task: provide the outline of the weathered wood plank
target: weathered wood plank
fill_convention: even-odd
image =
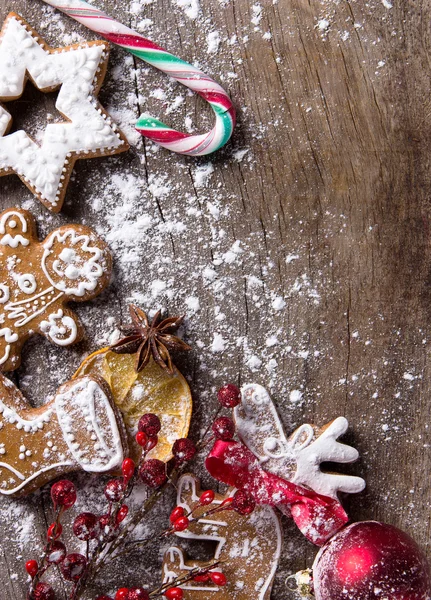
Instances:
[[[133,137],[134,150],[122,156],[78,163],[61,215],[53,216],[36,203],[16,177],[0,178],[1,208],[23,203],[36,213],[42,234],[68,220],[92,225],[109,240],[116,259],[115,279],[109,291],[90,306],[76,307],[87,326],[88,340],[75,349],[59,351],[39,340],[29,343],[18,379],[34,402],[40,402],[71,374],[83,355],[106,342],[110,331],[132,298],[151,309],[161,306],[190,314],[187,332],[196,352],[177,362],[190,375],[196,400],[195,434],[208,420],[208,410],[215,410],[214,389],[227,380],[244,382],[253,379],[271,388],[288,430],[308,419],[320,424],[342,413],[352,422],[348,440],[360,449],[362,460],[350,470],[367,478],[367,492],[347,502],[353,519],[382,519],[409,530],[430,555],[429,485],[430,368],[428,347],[430,307],[429,269],[430,105],[428,3],[347,2],[288,0],[252,4],[246,0],[190,2],[189,11],[168,0],[128,2],[106,2],[106,9],[125,22],[132,23],[186,59],[195,60],[227,86],[239,108],[239,126],[229,147],[206,161],[180,158]],[[202,103],[116,49],[112,51],[110,70],[101,94],[102,101],[130,132],[140,108],[162,116],[179,95],[184,98],[168,117],[181,127],[186,116],[203,129],[211,115],[202,116]],[[2,531],[0,579],[6,600],[24,598],[23,560],[36,552],[50,513],[44,494],[23,501],[1,500]],[[37,2],[3,0],[0,6],[2,20],[11,9],[20,12],[55,46],[93,35]],[[273,598],[288,597],[283,583],[287,574],[310,563],[315,550],[286,522],[286,547]],[[123,563],[112,570],[106,589],[119,577],[126,584],[157,580],[160,556],[151,550],[137,559],[125,582]],[[87,484],[81,507],[94,506],[88,496],[94,486]],[[218,52],[211,53],[218,34],[221,38]],[[225,341],[214,345],[214,331]]]

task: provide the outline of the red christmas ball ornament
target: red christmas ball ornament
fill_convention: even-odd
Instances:
[[[60,507],[64,509],[69,509],[75,504],[77,496],[76,493],[76,489],[74,485],[71,481],[67,480],[62,480],[52,485],[51,490],[51,497],[55,508]]]
[[[76,553],[72,553],[67,555],[61,564],[60,568],[64,578],[69,581],[77,581],[81,578],[85,571],[87,564],[86,558],[82,554]]]
[[[215,420],[212,426],[213,433],[217,439],[225,441],[229,441],[233,438],[235,431],[235,425],[233,421],[229,417],[223,416]]]
[[[225,575],[221,572],[215,571],[214,572],[210,572],[210,577],[213,583],[218,586],[221,587],[225,586],[227,584],[227,580]]]
[[[53,588],[44,582],[39,582],[36,586],[33,592],[32,596],[32,600],[56,600],[56,596]]]
[[[237,406],[241,401],[241,395],[240,391],[237,386],[231,384],[227,384],[222,387],[218,392],[217,396],[220,403],[223,407],[228,408],[233,408]]]
[[[48,528],[47,533],[47,537],[48,541],[51,541],[56,540],[61,536],[63,529],[61,523],[57,522],[51,524]]]
[[[161,428],[161,424],[160,420],[158,416],[152,413],[149,413],[142,416],[139,421],[138,426],[138,431],[144,432],[147,436],[151,437],[156,436],[159,432]]]
[[[128,483],[133,476],[134,474],[135,469],[135,465],[134,461],[130,458],[127,458],[123,460],[122,465],[122,471],[125,483]]]
[[[166,472],[166,468],[165,463],[157,459],[149,459],[141,465],[139,473],[142,481],[151,488],[155,488],[159,487],[165,483],[167,479]]]
[[[80,514],[75,518],[72,529],[75,536],[79,539],[83,541],[88,541],[94,539],[99,535],[101,531],[99,519],[95,514],[89,512],[85,512]]]
[[[109,502],[119,502],[121,499],[125,489],[124,482],[120,479],[113,479],[108,482],[105,487],[104,494],[106,498]]]
[[[206,490],[206,491],[202,493],[199,499],[199,504],[203,506],[209,505],[213,502],[215,498],[215,494],[213,490]]]
[[[39,567],[37,561],[33,559],[26,562],[25,567],[26,570],[32,579],[37,575]]]
[[[428,600],[431,596],[431,576],[426,558],[416,543],[407,534],[392,526],[373,521],[368,521],[353,524],[336,533],[319,551],[313,567],[313,583],[316,600]]]
[[[134,588],[130,588],[128,592],[127,599],[128,600],[149,600],[150,598],[149,593],[144,588],[140,588],[136,587]]]
[[[176,520],[185,515],[185,511],[183,507],[179,506],[176,506],[172,511],[170,515],[170,522],[173,524]]]
[[[181,588],[177,587],[174,587],[167,589],[164,594],[167,599],[170,600],[182,600],[184,596],[183,590]]]
[[[124,587],[119,589],[118,589],[115,596],[115,600],[127,600],[129,589]]]
[[[174,456],[176,464],[180,465],[192,459],[196,453],[196,449],[195,445],[191,439],[187,438],[182,438],[175,441],[172,448],[172,452]]]
[[[252,513],[255,508],[256,503],[253,497],[248,493],[243,490],[237,490],[234,495],[231,505],[231,508],[241,515],[247,515]]]
[[[51,544],[46,559],[49,564],[60,564],[64,559],[66,555],[66,547],[61,541],[56,541]]]

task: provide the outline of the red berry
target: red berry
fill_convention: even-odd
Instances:
[[[172,511],[170,515],[170,522],[173,523],[179,518],[184,516],[185,515],[185,511],[183,507],[179,506],[176,506]]]
[[[215,572],[210,572],[210,577],[214,584],[221,587],[225,586],[227,582],[226,576],[221,572],[213,571]]]
[[[94,539],[100,534],[100,525],[98,517],[92,513],[88,512],[84,512],[77,516],[74,521],[73,526],[73,532],[76,537],[82,541],[86,541]]]
[[[127,505],[123,504],[119,509],[116,515],[115,519],[116,525],[119,525],[127,516],[129,510]]]
[[[200,583],[204,583],[208,581],[209,581],[210,577],[209,573],[204,573],[200,574],[196,574],[193,578],[193,580]]]
[[[203,506],[212,504],[215,498],[215,494],[213,490],[208,490],[204,492],[200,495],[199,502]]]
[[[52,523],[48,528],[47,533],[47,537],[48,541],[51,541],[56,540],[61,536],[63,528],[62,527],[61,523]]]
[[[232,439],[234,435],[235,431],[235,426],[233,421],[229,417],[223,416],[215,420],[212,427],[213,432],[216,438],[220,440],[227,441]]]
[[[156,435],[148,438],[144,448],[145,451],[148,452],[152,450],[158,443],[158,436]]]
[[[51,545],[46,559],[49,564],[58,564],[63,561],[66,555],[66,548],[63,543],[59,541],[54,541]]]
[[[136,587],[130,589],[127,596],[127,600],[149,600],[150,598],[149,593],[143,588],[136,588]]]
[[[39,582],[36,586],[33,592],[32,596],[32,600],[56,600],[56,596],[53,588],[44,582]]]
[[[179,465],[192,459],[196,453],[196,448],[194,443],[188,438],[182,438],[175,441],[172,448],[172,452],[174,456],[176,464]]]
[[[248,493],[243,490],[237,490],[233,496],[232,507],[236,512],[242,515],[247,515],[253,512],[256,505],[254,498]]]
[[[223,407],[228,408],[233,408],[237,406],[241,401],[241,394],[239,388],[232,384],[227,384],[222,387],[218,392],[217,396],[220,403]]]
[[[173,529],[174,527],[175,531],[179,532],[183,531],[187,529],[189,525],[189,519],[185,516],[178,518],[173,524]]]
[[[139,446],[143,447],[146,445],[148,438],[145,432],[141,431],[138,431],[136,434],[135,439]]]
[[[164,593],[165,597],[169,600],[182,600],[184,596],[183,590],[181,588],[177,587],[167,589]]]
[[[220,507],[226,507],[225,510],[231,510],[232,508],[233,507],[227,505],[231,505],[233,501],[233,497],[229,497],[222,501]]]
[[[138,430],[145,433],[150,437],[156,436],[159,432],[161,428],[161,424],[160,420],[158,416],[152,413],[149,413],[142,416],[139,421],[138,426]]]
[[[120,479],[113,479],[108,482],[105,487],[104,494],[108,501],[113,502],[119,502],[121,499],[125,489],[124,482]]]
[[[151,488],[155,488],[159,487],[165,483],[167,479],[166,472],[166,465],[161,461],[157,459],[149,459],[141,465],[139,474],[143,482]]]
[[[82,554],[76,553],[71,554],[67,555],[61,564],[60,569],[64,578],[69,581],[77,581],[81,578],[85,571],[87,564],[87,560]]]
[[[124,587],[119,589],[118,589],[115,596],[115,600],[127,600],[128,596],[129,589]]]
[[[32,579],[37,575],[38,569],[38,564],[36,560],[28,560],[25,565],[25,569]]]
[[[75,504],[76,500],[76,489],[74,485],[71,481],[67,480],[62,480],[52,485],[51,490],[51,497],[55,508],[60,507],[64,509],[69,509]]]
[[[127,484],[133,476],[135,469],[135,464],[133,460],[129,458],[127,458],[123,460],[122,467],[122,471],[124,479],[124,480]]]
[[[109,596],[105,595],[101,595],[96,598],[96,600],[114,600]]]

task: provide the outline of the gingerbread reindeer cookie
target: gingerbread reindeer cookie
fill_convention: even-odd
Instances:
[[[129,146],[124,136],[97,100],[97,95],[103,82],[107,66],[109,46],[106,41],[85,42],[58,49],[50,48],[30,26],[17,14],[11,12],[6,19],[0,35],[0,102],[6,103],[21,97],[28,77],[38,89],[44,92],[59,90],[55,106],[64,118],[63,122],[49,124],[46,128],[41,143],[36,143],[23,129],[11,133],[12,118],[5,105],[0,105],[0,176],[16,173],[28,187],[50,211],[57,212],[61,210],[67,186],[76,159],[112,155],[127,150]]]
[[[79,469],[94,473],[111,471],[121,466],[126,446],[124,426],[112,400],[108,386],[103,380],[87,376],[70,381],[61,386],[51,401],[38,408],[32,408],[14,384],[0,373],[0,495],[22,495],[33,491],[59,475]]]
[[[111,273],[111,255],[107,246],[91,229],[78,225],[65,225],[53,231],[41,242],[37,239],[35,221],[29,212],[18,209],[9,209],[0,214],[0,371],[12,371],[20,365],[20,352],[25,341],[32,335],[38,333],[61,346],[72,344],[82,338],[82,328],[75,314],[65,307],[69,301],[81,302],[94,298],[108,285]]]
[[[192,521],[186,531],[176,533],[179,537],[195,540],[207,540],[216,542],[214,559],[221,562],[216,571],[222,571],[226,576],[228,583],[225,588],[218,587],[211,582],[205,583],[191,581],[182,586],[187,600],[251,600],[269,600],[274,578],[281,552],[282,535],[279,521],[274,509],[268,506],[257,506],[252,514],[245,516],[232,511],[222,511],[198,522]],[[204,568],[213,562],[187,561],[182,550],[175,546],[166,551],[163,562],[163,582],[168,583],[185,574],[195,567]],[[191,474],[185,474],[178,480],[177,506],[183,506],[187,513],[198,501],[201,493],[199,480]],[[216,494],[214,505],[220,504],[234,492],[230,488],[225,495]],[[205,507],[201,507],[201,513],[205,512]],[[198,517],[200,511],[194,512]]]
[[[340,417],[320,428],[310,424],[301,425],[288,439],[285,434],[276,409],[267,391],[261,385],[251,384],[243,387],[241,391],[242,402],[234,409],[234,417],[240,439],[259,460],[264,469],[296,484],[307,487],[317,493],[332,498],[337,498],[339,492],[358,493],[364,489],[365,481],[359,477],[322,471],[320,465],[325,462],[340,463],[351,463],[358,459],[359,454],[355,448],[339,442],[338,438],[346,432],[348,427],[347,419]]]

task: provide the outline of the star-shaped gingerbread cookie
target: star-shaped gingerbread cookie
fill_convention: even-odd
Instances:
[[[125,151],[129,147],[124,136],[102,107],[96,98],[106,73],[109,48],[106,41],[86,42],[59,49],[50,48],[18,14],[10,13],[6,19],[0,35],[0,102],[9,102],[22,96],[28,77],[41,92],[59,91],[55,107],[66,118],[64,122],[47,125],[40,146],[26,132],[21,130],[8,134],[12,124],[11,114],[0,103],[0,176],[15,173],[50,211],[57,212],[61,210],[67,185],[76,159],[111,155]]]

